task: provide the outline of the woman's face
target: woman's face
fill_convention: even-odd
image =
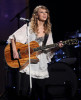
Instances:
[[[38,20],[41,21],[46,21],[47,20],[47,16],[48,14],[46,10],[41,8],[39,8],[38,13]]]

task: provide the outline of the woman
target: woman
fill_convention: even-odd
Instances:
[[[20,42],[26,44],[24,43],[28,43],[28,37],[31,43],[31,41],[37,41],[40,47],[41,46],[43,45],[44,38],[47,33],[48,39],[47,37],[46,45],[53,44],[53,39],[52,37],[51,26],[49,12],[49,10],[44,6],[40,5],[36,7],[33,12],[31,20],[29,24],[29,37],[27,36],[27,32],[26,30],[27,26],[26,24],[24,25],[10,36],[9,35],[8,42],[9,43],[13,44],[12,45],[13,55],[14,59],[19,58],[19,57],[15,44],[15,42]],[[31,96],[33,100],[38,100],[39,97],[41,99],[39,100],[44,100],[45,96],[44,92],[45,88],[45,79],[48,78],[49,78],[48,67],[48,63],[51,62],[51,58],[53,57],[53,52],[52,54],[51,49],[47,50],[48,49],[41,51],[37,52],[37,57],[39,60],[39,61],[35,63],[31,63],[31,69],[32,85],[32,96]],[[21,74],[21,76],[20,89],[22,93],[21,94],[26,94],[28,93],[29,81],[28,83],[30,74],[30,68],[29,63],[26,67],[19,71]],[[63,47],[63,45],[60,41],[58,47]],[[24,81],[22,83],[22,80],[26,80]]]

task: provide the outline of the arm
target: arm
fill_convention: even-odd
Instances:
[[[18,42],[22,43],[26,43],[27,39],[26,29],[26,25],[23,25],[22,27],[17,30],[11,35],[9,36],[7,42],[12,44],[13,56],[14,59],[18,59],[19,58],[18,53],[16,48],[15,41]]]
[[[14,59],[18,59],[19,58],[18,54],[15,43],[14,39],[11,39],[12,48],[13,52],[13,57]]]
[[[63,47],[64,46],[61,40],[59,43],[58,41],[58,47],[51,49],[51,51],[52,53],[57,51],[59,49]]]
[[[56,51],[62,47],[63,47],[62,41],[61,40],[58,44],[58,47],[51,49],[48,50],[47,54],[47,58],[50,63],[51,61],[51,59]],[[53,44],[53,41],[52,34],[49,34],[48,41],[47,40],[47,45],[52,44]]]

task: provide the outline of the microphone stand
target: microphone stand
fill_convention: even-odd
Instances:
[[[27,19],[26,24],[27,22],[27,27],[26,31],[28,38],[28,46],[29,58],[29,69],[30,81],[30,94],[31,92],[32,87],[32,83],[31,72],[31,66],[30,53],[30,43],[29,30],[29,21]]]

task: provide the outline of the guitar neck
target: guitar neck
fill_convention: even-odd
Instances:
[[[58,47],[58,43],[53,44],[44,46],[41,46],[37,48],[34,48],[34,51],[39,51],[51,48],[55,48]]]
[[[35,48],[34,47],[34,51],[39,51],[47,49],[51,48],[49,49],[58,47],[58,43],[53,43],[55,44],[45,45],[47,46],[42,46]],[[62,41],[62,42],[65,46],[66,44],[69,45],[77,44],[78,42],[78,40],[76,39],[68,39],[70,40]]]

